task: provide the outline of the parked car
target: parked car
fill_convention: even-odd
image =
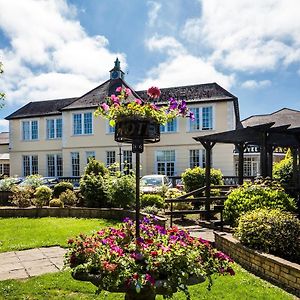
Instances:
[[[169,178],[165,175],[161,175],[153,174],[151,175],[146,175],[141,178],[140,183],[140,191],[143,193],[151,193],[155,194],[156,193],[160,193],[163,189],[165,186],[168,190],[168,188],[172,187],[172,183]]]
[[[180,190],[184,190],[184,184],[182,180],[180,179],[176,181],[176,188]]]
[[[59,181],[58,178],[54,177],[42,177],[34,179],[30,178],[25,178],[20,184],[20,186],[32,186],[33,183],[35,185],[33,186],[45,185],[49,187],[50,188],[54,188],[55,185],[60,182]],[[38,181],[38,185],[37,183]]]

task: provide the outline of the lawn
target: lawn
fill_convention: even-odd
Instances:
[[[58,273],[46,274],[41,276],[21,281],[15,280],[8,280],[0,282],[0,299],[67,299],[93,299],[120,300],[124,300],[124,294],[108,293],[102,292],[99,296],[95,295],[96,288],[90,283],[77,281],[72,279],[68,271]],[[189,288],[191,294],[191,300],[210,299],[221,300],[245,300],[249,299],[266,300],[280,300],[297,299],[297,298],[247,272],[235,264],[236,276],[223,276],[219,277],[215,280],[211,291],[207,291],[207,282]],[[185,300],[184,293],[176,293],[172,300]],[[162,296],[158,296],[156,300],[163,300]]]
[[[68,238],[73,237],[81,233],[90,233],[95,231],[100,228],[114,225],[119,222],[113,220],[97,219],[58,218],[50,217],[43,218],[0,218],[0,252],[12,251],[39,247],[52,246],[58,245],[64,247],[68,246],[66,242]]]

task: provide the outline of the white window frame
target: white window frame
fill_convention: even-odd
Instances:
[[[189,149],[189,168],[193,168],[199,166],[199,167],[204,168],[205,166],[205,157],[206,159],[205,154],[206,156],[205,151],[205,149]],[[192,157],[191,155],[192,151],[197,151],[198,153],[199,159],[199,163],[198,165],[196,164],[192,164]]]
[[[62,117],[60,118],[47,118],[46,121],[46,138],[47,140],[62,139],[63,131],[63,124]],[[53,121],[54,123],[54,137],[50,137],[49,133],[48,122],[49,121]],[[57,135],[57,131],[58,127],[57,124],[58,120],[61,120],[61,135],[59,138]]]
[[[130,171],[133,167],[133,155],[132,150],[123,150],[122,154],[122,158],[123,168],[128,165],[129,165],[129,169]],[[129,157],[129,160],[129,161],[124,158]],[[125,153],[128,153],[126,154],[125,156]],[[129,156],[127,154],[129,154],[130,154]]]
[[[47,154],[46,157],[46,164],[47,176],[52,177],[56,177],[63,176],[63,157],[61,153],[56,153],[58,154]],[[49,170],[49,156],[53,156],[54,158],[54,175],[50,175]],[[58,161],[60,155],[61,161],[61,172],[59,175],[58,170]]]
[[[71,176],[80,176],[80,153],[75,151],[70,153],[71,155]],[[76,165],[74,164],[73,163],[73,156],[77,155],[76,156],[78,157],[74,158],[74,159],[78,159],[78,170],[78,175],[74,175],[75,171],[77,171],[77,170],[75,170],[74,166],[77,166],[77,163]]]
[[[0,174],[3,175],[10,176],[10,164],[6,163],[1,163],[0,166]]]
[[[74,113],[72,115],[72,130],[73,136],[91,135],[93,135],[94,131],[94,124],[93,113],[90,111],[86,112],[82,112]],[[85,133],[85,115],[87,114],[91,114],[91,132],[89,133]],[[81,128],[80,133],[75,133],[75,126],[74,128],[75,123],[74,121],[75,115],[81,115]]]
[[[175,176],[177,174],[176,167],[176,150],[172,149],[166,149],[168,150],[162,149],[160,150],[156,150],[155,153],[155,170],[157,174],[162,174],[158,172],[158,163],[165,163],[165,167],[168,163],[174,163],[174,169],[173,174],[169,175],[167,171],[165,174],[162,175],[173,176]],[[170,151],[174,152],[174,160],[166,161],[168,160],[162,161],[158,161],[158,152],[172,152]],[[166,166],[165,170],[168,171],[168,169]]]
[[[191,132],[206,131],[204,132],[216,130],[215,129],[215,105],[213,104],[209,104],[211,105],[194,106],[190,107],[191,110],[198,109],[199,111],[199,129],[193,129],[191,125],[194,123],[192,122],[196,122],[196,120],[194,121],[190,119],[187,120],[188,124],[188,131]],[[210,107],[212,108],[212,121],[211,119],[212,124],[212,128],[210,129],[203,129],[203,109]]]
[[[23,155],[22,158],[22,166],[23,176],[27,176],[35,174],[38,174],[39,167],[38,160],[38,155]],[[27,157],[29,158],[29,173],[27,174],[25,174],[24,160],[26,156]],[[37,158],[37,165],[36,170],[37,168],[36,172],[32,172],[34,171],[33,164],[33,157]]]
[[[20,128],[21,130],[21,140],[24,141],[38,141],[39,139],[39,120],[35,119],[31,119],[33,120],[23,120],[22,119]],[[23,129],[24,123],[29,123],[29,138],[27,139],[24,138],[24,133]],[[34,138],[33,140],[32,136],[33,132],[32,131],[32,124],[33,122],[37,122],[37,138]]]
[[[178,119],[176,118],[166,124],[164,125],[160,125],[160,132],[163,133],[174,133],[178,132]],[[170,123],[173,123],[175,127],[175,129],[174,130],[170,130],[168,127],[168,125],[172,124]]]
[[[114,164],[115,162],[116,164],[116,151],[112,150],[113,151],[106,151],[106,166],[108,167]],[[114,153],[114,155],[110,157],[109,153],[110,154],[111,154]],[[110,161],[113,159],[114,157],[114,161]]]
[[[85,152],[86,156],[86,162],[88,163],[89,162],[89,158],[94,158],[95,159],[96,158],[95,151],[87,151]]]

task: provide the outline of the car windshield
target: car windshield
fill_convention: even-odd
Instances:
[[[141,185],[144,186],[161,186],[162,184],[162,180],[161,178],[149,177],[145,177],[141,179]]]

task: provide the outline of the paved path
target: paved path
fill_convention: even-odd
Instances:
[[[42,248],[38,248],[20,251],[0,253],[0,280],[13,279],[22,279],[43,274],[48,273],[56,272],[62,269],[63,265],[63,256],[66,251],[67,250],[62,248],[55,246],[57,247]]]
[[[54,247],[29,249],[30,250],[16,251],[10,252],[0,253],[0,280],[15,279],[23,279],[28,278],[34,276],[41,275],[45,273],[50,273],[57,272],[62,269],[63,265],[63,257],[67,250],[57,246]],[[195,237],[202,237],[202,238],[210,241],[214,241],[213,230],[203,228],[199,228],[199,226],[185,228],[190,231],[191,235]]]

